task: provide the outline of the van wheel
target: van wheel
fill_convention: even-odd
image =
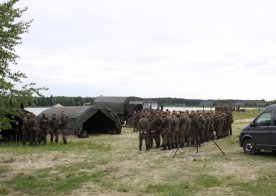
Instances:
[[[251,139],[248,139],[244,141],[243,145],[243,149],[246,154],[253,155],[257,152],[256,151],[254,143]]]

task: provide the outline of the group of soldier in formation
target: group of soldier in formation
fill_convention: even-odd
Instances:
[[[50,134],[50,141],[52,144],[55,136],[55,143],[58,143],[59,137],[58,138],[59,132],[59,130],[62,136],[63,142],[65,145],[67,142],[66,134],[67,126],[67,118],[64,111],[61,112],[61,117],[57,118],[55,113],[51,115],[51,119],[48,119],[48,118],[44,112],[39,120],[36,119],[34,114],[32,113],[28,113],[24,119],[23,122],[23,135],[22,142],[24,146],[28,140],[30,145],[42,143],[46,144],[47,139],[47,135]]]
[[[189,145],[196,146],[200,145],[204,142],[217,138],[217,139],[225,137],[232,134],[232,129],[233,117],[232,112],[218,112],[184,111],[177,112],[163,111],[143,111],[139,112],[134,112],[133,118],[134,122],[134,131],[139,131],[139,150],[142,151],[142,143],[144,139],[147,152],[153,145],[154,140],[156,144],[156,148],[162,147],[161,151],[162,150],[171,149],[187,146]]]

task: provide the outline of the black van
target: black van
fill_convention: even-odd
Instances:
[[[274,152],[275,154],[276,150],[276,104],[267,107],[246,127],[241,131],[240,135],[240,139],[239,141],[241,146],[246,154],[248,154],[252,155],[261,150],[270,150]]]

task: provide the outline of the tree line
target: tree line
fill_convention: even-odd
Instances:
[[[262,107],[267,105],[274,104],[276,103],[276,99],[275,101],[266,102],[265,100],[235,100],[231,99],[221,100],[212,100],[194,99],[174,98],[168,97],[164,97],[166,98],[144,98],[144,100],[150,100],[158,102],[160,105],[167,106],[175,106],[173,107],[181,106],[179,107],[188,106],[200,106],[200,103],[204,101],[209,101],[213,102],[213,106],[235,106],[235,103],[240,102],[244,103],[245,104],[241,106],[243,107],[256,107],[261,106],[258,104],[262,103]],[[56,96],[52,96],[48,97],[40,96],[42,97],[33,97],[33,100],[29,101],[30,102],[26,105],[28,106],[39,107],[50,107],[56,104],[60,104],[64,106],[81,106],[88,102],[93,104],[95,97],[82,97],[78,96],[78,97]]]

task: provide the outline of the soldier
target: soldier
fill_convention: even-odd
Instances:
[[[169,139],[168,137],[171,126],[171,122],[169,117],[166,117],[170,114],[166,112],[163,112],[162,115],[162,131],[161,135],[162,139],[162,147],[164,147],[160,150],[166,150],[169,145]]]
[[[62,111],[61,114],[61,118],[59,120],[59,127],[62,135],[63,143],[66,144],[67,142],[67,135],[66,137],[67,131],[67,122],[68,124],[67,118],[64,111]]]
[[[23,128],[23,133],[22,144],[25,145],[26,145],[26,142],[29,137],[29,132],[28,123],[27,123],[30,118],[31,114],[30,116],[30,113],[26,113],[28,114],[24,117],[23,121],[22,130]]]
[[[210,132],[209,132],[211,124],[211,120],[210,113],[205,113],[206,124],[205,125],[205,141],[209,141],[210,139]]]
[[[54,137],[55,135],[55,142],[58,143],[58,133],[59,123],[56,117],[56,116],[55,112],[54,115],[53,113],[50,121],[50,141],[52,144]]]
[[[177,133],[176,131],[176,143],[177,147],[184,147],[184,133],[186,128],[186,124],[185,113],[183,112],[181,112],[179,119],[179,129]]]
[[[153,144],[153,140],[155,133],[155,131],[153,129],[153,119],[154,117],[152,112],[150,113],[146,112],[145,115],[146,113],[146,118],[149,122],[149,128],[148,132],[149,136],[149,148],[152,148]]]
[[[159,148],[160,146],[160,136],[162,129],[162,119],[160,117],[160,112],[157,111],[155,114],[154,118],[152,122],[152,129],[154,134],[153,138],[150,138],[150,144],[152,147],[153,143],[153,139],[154,139],[156,144],[156,148]]]
[[[205,140],[205,135],[206,129],[205,131],[206,120],[203,114],[200,114],[198,118],[199,130],[199,141],[202,145]]]
[[[209,137],[212,141],[214,139],[214,135],[215,125],[215,116],[213,112],[211,112],[210,117],[210,122],[209,133]]]
[[[224,111],[224,113],[222,113],[222,121],[223,125],[222,123],[222,129],[223,137],[224,137],[228,136],[229,132],[228,133],[227,120],[227,115]]]
[[[190,139],[189,143],[192,144],[199,144],[199,121],[196,113],[194,112],[193,111],[190,115],[191,121]]]
[[[172,118],[170,112],[171,111],[167,111],[167,115],[166,117],[168,122],[167,127],[167,142],[168,150],[172,149],[172,133],[173,135],[172,130]]]
[[[31,145],[36,144],[37,142],[38,137],[37,132],[37,126],[38,128],[37,119],[36,121],[34,113],[31,113],[30,119],[27,122],[27,126],[29,130],[30,144]]]
[[[191,123],[192,121],[190,117],[189,116],[189,112],[186,112],[185,117],[187,122],[186,123],[186,128],[184,134],[183,146],[186,142],[187,144],[189,141],[191,130]]]
[[[49,119],[47,118],[45,113],[43,113],[42,116],[39,121],[40,126],[41,130],[41,133],[39,143],[42,140],[45,145],[47,140],[47,135],[49,128]]]
[[[171,134],[170,141],[170,145],[172,149],[177,147],[176,144],[176,133],[178,133],[179,129],[179,120],[176,116],[176,112],[174,112],[172,113],[171,124]]]
[[[133,129],[134,127],[133,132],[137,131],[137,127],[139,119],[139,116],[136,111],[134,111],[133,116]]]
[[[221,116],[219,112],[217,112],[214,118],[214,127],[215,125],[216,138],[218,139],[222,137],[221,130],[222,123],[221,119],[220,115]]]
[[[229,135],[232,135],[232,127],[233,119],[233,115],[231,111],[230,111],[228,112],[227,113],[227,121],[226,119],[227,123],[227,130],[229,131]]]
[[[146,117],[146,113],[145,115],[143,112],[142,117],[138,122],[139,139],[139,151],[143,150],[142,149],[142,144],[143,140],[145,140],[146,150],[149,151],[149,130],[150,126],[149,121]]]

